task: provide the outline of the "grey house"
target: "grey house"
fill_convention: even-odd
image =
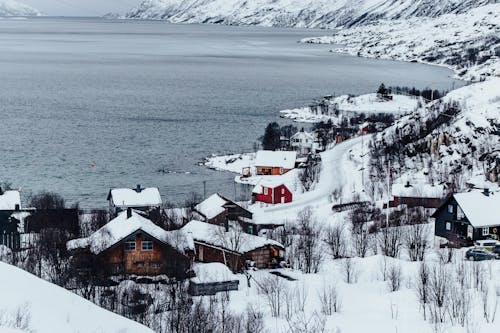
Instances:
[[[482,191],[478,190],[450,195],[437,209],[432,216],[435,220],[435,234],[436,238],[440,239],[440,243],[447,243],[454,246],[471,246],[475,241],[485,239],[499,239],[500,233],[500,193],[490,191],[486,189]]]

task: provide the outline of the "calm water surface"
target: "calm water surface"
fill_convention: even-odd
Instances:
[[[329,53],[329,46],[298,44],[300,38],[326,34],[325,31],[312,30],[193,25],[172,25],[161,22],[88,19],[37,18],[25,20],[0,19],[0,181],[9,181],[16,187],[22,187],[25,195],[45,189],[58,192],[71,202],[79,202],[84,207],[106,206],[106,194],[110,187],[143,185],[159,187],[166,200],[180,202],[191,191],[203,192],[203,181],[207,180],[207,192],[220,191],[232,198],[242,190],[234,187],[231,174],[208,170],[197,165],[202,158],[212,153],[248,151],[268,122],[278,120],[278,110],[308,104],[313,98],[332,93],[362,93],[374,91],[380,83],[449,89],[454,84],[449,70],[431,66],[357,58]]]

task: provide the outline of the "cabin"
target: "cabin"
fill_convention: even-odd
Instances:
[[[242,228],[244,232],[257,235],[259,228],[257,224],[252,221],[253,214],[249,211],[236,203],[226,198],[219,193],[215,193],[194,207],[194,217],[199,220],[205,222],[221,226],[225,226],[229,222],[237,222]]]
[[[435,218],[435,235],[440,244],[446,244],[457,247],[464,246],[471,246],[476,240],[491,239],[499,239],[500,233],[500,193],[487,190],[473,190],[469,192],[451,194],[443,202],[436,210],[431,217]]]
[[[314,133],[305,132],[303,128],[301,130],[293,135],[290,139],[290,147],[294,150],[298,152],[298,154],[305,155],[312,153],[316,153],[316,141]]]
[[[292,202],[293,197],[292,193],[289,189],[283,182],[280,178],[274,179],[266,178],[262,178],[257,184],[254,188],[252,192],[252,202],[261,202],[269,204],[282,204]]]
[[[89,255],[98,257],[104,264],[103,270],[114,276],[131,275],[149,276],[162,275],[182,279],[188,277],[190,273],[192,257],[194,246],[191,238],[181,231],[167,231],[161,228],[137,212],[129,208],[127,211],[119,213],[117,217],[86,238],[75,239],[67,242],[67,249],[76,255]]]
[[[125,211],[129,208],[147,213],[155,210],[159,211],[162,205],[162,199],[159,191],[157,187],[141,188],[141,185],[137,185],[135,189],[121,188],[111,189],[108,194],[107,199],[109,203],[109,213],[111,217],[116,217],[120,212]]]
[[[278,267],[283,260],[284,256],[284,247],[280,243],[273,240],[245,233],[241,229],[238,224],[228,225],[223,227],[199,221],[192,220],[180,229],[191,236],[193,240],[195,248],[195,260],[201,262],[209,263],[214,262],[222,263],[229,267],[234,273],[250,266],[258,268],[273,268]]]
[[[297,153],[294,151],[273,151],[261,150],[256,153],[255,164],[256,171],[257,175],[282,175],[295,168]]]
[[[372,126],[371,123],[367,122],[365,122],[359,125],[358,135],[365,135],[370,133],[370,130]]]
[[[392,185],[392,200],[389,201],[389,207],[398,207],[402,205],[410,207],[436,208],[440,206],[445,195],[445,190],[443,185],[434,185],[423,183],[410,183],[408,180],[405,184],[401,183],[396,183]]]

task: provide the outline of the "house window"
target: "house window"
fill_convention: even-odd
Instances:
[[[281,191],[281,194],[284,195],[285,194],[285,190],[284,187]]]
[[[247,231],[249,234],[253,234],[253,226],[252,225],[248,225],[247,227]]]
[[[134,241],[126,241],[124,244],[124,250],[127,251],[135,251],[136,249],[136,242]]]
[[[451,222],[446,222],[446,230],[450,231],[451,229]]]
[[[264,187],[264,195],[268,195],[268,188],[266,187]]]
[[[153,241],[149,240],[143,240],[142,243],[142,250],[145,251],[153,250]]]
[[[482,228],[482,236],[485,236],[489,235],[489,228]]]
[[[158,262],[151,262],[150,265],[151,268],[154,269],[159,269],[161,268],[161,264]]]
[[[462,210],[460,206],[457,206],[457,219],[460,220],[464,219],[465,215]]]
[[[453,205],[448,205],[448,213],[451,213],[452,214],[454,210],[453,209]]]
[[[280,167],[279,169],[279,173],[282,174],[283,174],[284,170],[283,167]]]

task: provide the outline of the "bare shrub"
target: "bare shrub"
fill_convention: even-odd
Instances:
[[[358,278],[359,273],[355,264],[355,262],[350,258],[348,258],[343,261],[342,265],[342,269],[344,277],[344,281],[349,284],[354,283],[356,283]]]
[[[288,332],[293,333],[321,333],[325,332],[326,318],[320,315],[315,312],[311,316],[307,316],[304,312],[298,312],[291,320],[287,321],[289,329]]]
[[[346,240],[345,235],[346,228],[344,223],[341,223],[328,227],[325,234],[326,237],[325,242],[329,248],[333,259],[337,259],[346,257],[347,251],[347,244]]]
[[[279,277],[269,275],[259,281],[258,286],[259,293],[264,296],[270,308],[271,314],[274,317],[279,317],[281,314],[281,308],[283,301],[284,291],[287,287],[281,278]]]
[[[394,262],[390,264],[388,271],[388,282],[389,290],[392,292],[398,291],[400,289],[402,280],[402,271],[401,266],[398,262]]]
[[[415,288],[416,290],[420,306],[423,312],[424,320],[426,320],[426,311],[428,304],[430,300],[429,291],[429,284],[430,274],[429,269],[426,263],[422,262],[421,266],[420,266]]]
[[[6,327],[20,330],[24,332],[34,332],[30,327],[31,319],[30,307],[28,303],[24,303],[16,308],[14,311],[10,312],[4,311],[0,311],[0,327]]]
[[[429,237],[428,239],[429,228],[427,224],[413,224],[405,227],[403,234],[402,241],[405,247],[408,252],[409,257],[411,261],[423,261],[426,253],[429,246]]]
[[[321,310],[322,314],[330,316],[334,313],[340,312],[341,306],[341,299],[336,285],[332,283],[328,283],[324,282],[322,287],[318,294],[321,305]]]
[[[400,227],[391,227],[387,228],[382,228],[377,237],[379,246],[383,255],[394,258],[398,257],[400,252],[402,237],[402,235]]]
[[[436,323],[444,323],[445,319],[449,306],[450,283],[450,279],[449,270],[443,265],[434,265],[430,271],[429,278],[429,293],[431,322]]]
[[[297,231],[299,235],[299,242],[298,247],[300,258],[300,268],[305,273],[318,273],[320,265],[323,260],[323,252],[321,238],[322,230],[321,226],[315,218],[311,207],[307,207],[299,212],[297,218]]]

